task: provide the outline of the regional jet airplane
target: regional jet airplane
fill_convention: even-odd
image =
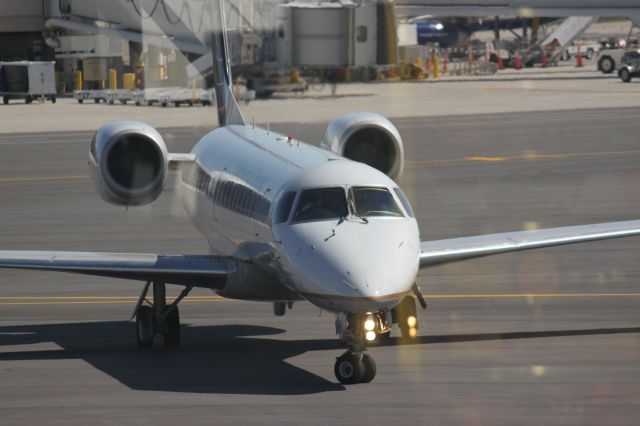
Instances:
[[[212,36],[215,86],[220,127],[205,135],[188,154],[169,154],[160,132],[143,123],[127,121],[112,122],[98,130],[90,145],[90,161],[95,185],[102,198],[115,205],[134,206],[152,202],[162,192],[170,167],[178,166],[178,179],[184,205],[194,224],[209,241],[211,253],[199,256],[183,255],[72,252],[0,251],[0,267],[70,272],[147,282],[135,310],[138,346],[149,347],[156,336],[162,336],[167,347],[180,345],[179,302],[195,287],[208,288],[227,298],[273,302],[275,315],[283,315],[293,302],[305,300],[336,315],[336,333],[348,350],[335,361],[334,372],[339,382],[349,384],[370,382],[376,374],[376,364],[366,350],[369,343],[386,339],[395,323],[407,340],[417,335],[416,299],[424,309],[427,305],[415,283],[419,268],[505,252],[640,234],[640,220],[478,236],[421,243],[412,205],[396,182],[403,170],[403,144],[399,132],[389,120],[376,114],[360,112],[341,116],[328,125],[324,148],[313,147],[292,138],[246,124],[233,95],[224,27]],[[167,283],[185,288],[173,302],[167,302],[165,291]],[[221,0],[217,19],[224,24]],[[152,304],[145,296],[152,290]]]

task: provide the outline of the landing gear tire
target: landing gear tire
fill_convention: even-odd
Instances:
[[[137,340],[139,348],[149,348],[153,345],[154,329],[154,316],[153,309],[148,306],[141,306],[136,316]]]
[[[285,302],[274,302],[273,305],[273,309],[274,315],[279,316],[284,316],[286,312],[287,306]]]
[[[365,374],[365,368],[362,357],[350,352],[349,352],[337,358],[334,368],[335,375],[339,382],[343,384],[355,384],[361,382]]]
[[[360,383],[369,383],[375,378],[376,372],[376,364],[373,358],[369,354],[365,353],[362,357],[362,361],[364,368],[364,373]]]
[[[390,329],[388,332],[386,332],[378,334],[377,338],[378,342],[380,345],[384,345],[388,343],[390,338],[391,333]]]
[[[165,347],[178,347],[180,344],[180,323],[178,307],[174,306],[169,308],[170,310],[165,320],[166,324],[167,332],[163,335],[164,339]]]

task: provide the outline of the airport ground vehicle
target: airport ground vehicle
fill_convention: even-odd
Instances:
[[[622,56],[621,61],[621,65],[618,71],[618,75],[623,82],[630,82],[634,76],[635,77],[640,76],[640,52],[636,51],[627,52]]]
[[[41,62],[16,61],[12,62],[0,62],[0,95],[3,96],[3,103],[8,104],[11,99],[24,99],[27,104],[31,103],[37,98],[51,100],[54,104],[56,101],[56,92],[55,81],[54,62]]]
[[[617,69],[624,54],[626,50],[620,49],[607,49],[601,51],[600,59],[598,61],[598,70],[606,74],[611,74]]]
[[[591,44],[573,44],[567,47],[562,53],[560,57],[561,60],[569,60],[576,57],[579,51],[584,58],[591,60],[600,52],[601,45],[597,43],[593,43]]]
[[[612,73],[620,67],[622,57],[625,53],[634,49],[639,49],[638,39],[634,38],[626,40],[618,40],[609,38],[601,41],[602,48],[600,51],[600,57],[598,61],[598,70],[606,74]]]

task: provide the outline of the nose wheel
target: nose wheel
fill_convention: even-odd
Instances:
[[[336,359],[336,362],[334,366],[334,372],[339,382],[343,384],[347,384],[368,383],[372,381],[376,374],[376,365],[374,360],[370,355],[365,352],[354,352],[350,350]]]

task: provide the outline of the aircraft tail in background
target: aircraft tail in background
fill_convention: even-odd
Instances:
[[[219,125],[221,127],[228,125],[237,124],[244,125],[245,121],[233,94],[233,84],[229,59],[226,29],[226,20],[224,10],[224,0],[212,0],[212,6],[213,22],[218,24],[218,28],[213,30],[211,43],[213,63],[213,70],[214,86],[217,106]]]

